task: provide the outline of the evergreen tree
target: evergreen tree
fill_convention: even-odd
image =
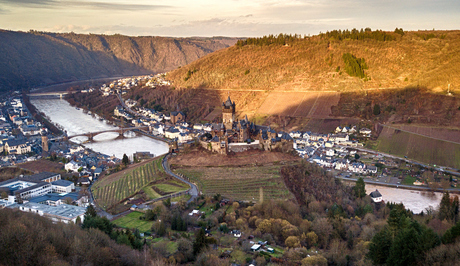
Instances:
[[[443,195],[443,196],[440,203],[438,217],[440,220],[449,219],[447,220],[451,219],[452,210],[451,205],[449,192],[445,192]]]
[[[445,245],[446,244],[454,243],[458,236],[459,238],[460,234],[460,222],[459,222],[446,231],[442,237],[442,241]]]
[[[396,207],[398,208],[393,208],[390,212],[389,216],[387,220],[389,227],[390,231],[396,236],[397,232],[404,228],[408,226],[408,219],[409,219],[406,212],[404,208],[404,206],[402,210],[400,207]]]
[[[402,230],[396,237],[390,250],[387,262],[388,265],[399,265],[403,266],[410,265],[415,265],[418,256],[421,252],[419,235],[415,229],[413,227]]]
[[[205,232],[203,228],[200,228],[196,235],[195,240],[193,243],[193,253],[195,256],[201,252],[206,246],[207,245],[206,240]]]
[[[379,104],[375,104],[373,110],[373,114],[376,116],[380,114],[381,113],[380,106]]]
[[[87,208],[86,212],[85,213],[85,221],[86,219],[86,218],[91,217],[96,217],[97,215],[97,213],[93,205],[90,204]]]
[[[373,236],[373,239],[369,246],[368,258],[372,260],[374,265],[375,264],[377,265],[386,263],[388,256],[389,256],[393,241],[392,234],[388,228],[385,228]]]
[[[456,222],[457,224],[459,212],[459,200],[458,196],[454,196],[454,198],[451,204],[451,218],[455,224]]]
[[[359,178],[356,183],[353,189],[355,189],[354,190],[356,197],[361,198],[362,198],[366,195],[365,188],[365,184],[363,178]]]
[[[124,154],[122,159],[122,163],[126,166],[129,164],[129,159],[127,155],[125,154]]]

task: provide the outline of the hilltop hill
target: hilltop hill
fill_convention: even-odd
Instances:
[[[375,32],[369,32],[369,38],[360,38],[359,32],[354,36],[327,33],[305,38],[293,37],[283,38],[283,42],[268,42],[261,38],[225,49],[206,56],[185,67],[173,71],[170,76],[176,87],[198,87],[220,89],[291,91],[338,91],[415,86],[427,87],[436,91],[447,90],[449,83],[451,88],[460,92],[460,77],[457,73],[460,66],[460,31],[421,31],[415,32],[385,33],[385,40],[374,37]],[[344,56],[348,53],[365,61],[365,78],[353,77],[347,74]],[[273,40],[279,39],[274,35]]]
[[[28,32],[17,32],[0,30],[0,90],[28,88],[35,86],[68,81],[139,74],[147,74],[168,71],[190,63],[207,54],[234,44],[237,39],[221,37],[207,38],[180,38],[158,37],[134,37],[119,35],[106,35],[63,33],[63,34],[32,31]]]

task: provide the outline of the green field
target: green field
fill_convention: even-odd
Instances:
[[[125,199],[135,195],[147,185],[152,182],[164,178],[164,171],[161,166],[162,157],[158,159],[133,169],[129,171],[120,178],[115,181],[111,182],[111,176],[106,177],[103,179],[98,181],[92,186],[92,190],[94,197],[98,203],[98,205],[105,209],[109,208],[116,205]],[[116,173],[112,175],[117,175],[120,173]]]
[[[190,187],[186,184],[178,181],[170,181],[168,182],[156,184],[154,186],[164,192],[170,194],[168,193],[173,193],[183,191],[188,189]]]
[[[379,137],[375,143],[371,144],[367,147],[383,152],[395,155],[402,157],[406,156],[411,159],[425,163],[433,164],[457,168],[460,168],[460,145],[450,142],[435,139],[402,131],[391,128],[384,127]]]
[[[404,185],[413,185],[413,184],[416,180],[416,178],[411,176],[406,176],[401,183]]]
[[[153,190],[151,186],[147,186],[142,189],[147,196],[148,194],[148,197],[152,199],[159,198],[161,197],[161,195],[157,193],[157,192]]]
[[[149,221],[141,220],[138,218],[144,215],[144,214],[140,212],[132,212],[127,215],[123,217],[117,219],[113,221],[113,223],[120,227],[125,228],[133,229],[135,228],[139,230],[141,232],[145,232],[150,230],[153,224],[153,221]]]
[[[218,193],[227,198],[242,200],[250,200],[259,201],[260,197],[260,187],[263,191],[263,199],[289,199],[294,197],[285,186],[279,172],[281,166],[277,165],[270,165],[268,166],[234,167],[207,167],[185,168],[177,169],[177,172],[181,173],[190,178],[197,184],[202,192],[207,195],[213,195]]]

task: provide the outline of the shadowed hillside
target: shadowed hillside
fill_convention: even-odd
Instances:
[[[234,44],[237,39],[220,37],[210,38],[180,38],[158,37],[134,37],[118,35],[89,35],[69,33],[62,34],[31,31],[27,32],[0,31],[0,90],[19,89],[60,82],[84,79],[109,77],[126,75],[143,74],[168,71],[190,63],[207,54]]]
[[[279,37],[252,39],[240,41],[238,45],[216,52],[200,59],[187,66],[173,71],[169,77],[173,80],[176,87],[202,87],[218,89],[268,90],[281,91],[342,91],[385,88],[400,88],[410,86],[419,86],[429,88],[436,92],[447,91],[449,83],[451,91],[459,92],[460,76],[456,73],[460,65],[460,31],[385,32],[369,32],[369,38],[359,38],[352,35],[327,33],[311,37],[288,37],[278,41]]]

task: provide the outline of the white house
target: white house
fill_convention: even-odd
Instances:
[[[335,153],[333,149],[327,149],[325,153],[327,154],[325,155],[331,157],[334,156]]]
[[[360,134],[366,136],[370,136],[370,135],[372,132],[370,129],[366,128],[361,128],[359,131]]]
[[[335,137],[335,142],[338,143],[349,141],[349,135],[347,134],[343,134],[343,133],[341,134],[337,134]]]
[[[172,139],[179,138],[180,134],[180,132],[177,128],[173,127],[171,127],[165,131],[165,137],[168,138]]]
[[[375,166],[369,165],[371,166],[367,166],[366,168],[369,173],[377,173],[377,167]]]
[[[371,192],[370,195],[373,201],[377,203],[382,201],[383,199],[382,195],[381,194],[378,190]]]
[[[348,168],[348,164],[347,160],[343,159],[341,159],[335,162],[335,169],[338,170],[343,170]]]
[[[83,166],[81,164],[76,162],[72,160],[73,161],[69,161],[71,162],[65,164],[65,170],[67,171],[78,172],[78,169]]]

